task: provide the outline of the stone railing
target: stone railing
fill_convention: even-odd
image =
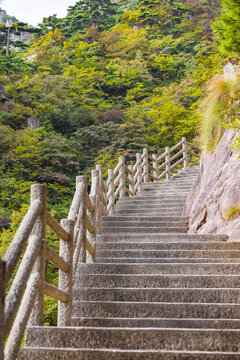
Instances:
[[[16,360],[27,325],[40,326],[44,325],[44,294],[58,300],[58,326],[71,326],[72,310],[72,292],[74,275],[78,268],[78,264],[84,262],[96,262],[96,243],[97,235],[102,233],[102,216],[107,216],[115,213],[115,205],[118,199],[127,196],[133,197],[141,190],[144,182],[159,181],[164,178],[169,179],[174,170],[188,167],[189,163],[198,164],[195,160],[201,156],[190,149],[200,150],[197,146],[187,143],[184,137],[181,142],[170,149],[166,148],[164,154],[159,155],[155,154],[149,156],[147,148],[141,153],[136,154],[136,163],[127,165],[124,156],[120,157],[119,162],[115,169],[109,169],[107,182],[103,180],[101,165],[97,165],[96,169],[91,172],[91,188],[88,194],[88,181],[86,176],[79,176],[76,180],[76,189],[68,217],[59,223],[55,219],[47,210],[47,185],[40,184],[32,185],[30,206],[11,243],[0,265],[0,358],[2,358],[3,345],[5,342],[4,360]],[[59,271],[59,281],[58,288],[45,282],[45,274],[46,260],[50,261]],[[59,237],[59,255],[47,246],[46,239],[46,229],[47,225]],[[4,293],[7,286],[9,289],[3,306]],[[11,279],[11,286],[7,285]]]

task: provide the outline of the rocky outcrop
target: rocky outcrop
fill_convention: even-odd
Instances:
[[[227,130],[223,136],[214,153],[215,154],[203,153],[201,160],[201,164],[198,178],[191,191],[187,199],[184,211],[184,215],[189,217],[189,232],[201,234],[227,234],[232,242],[240,240],[240,167],[239,154],[232,149],[230,145],[236,135],[233,131]]]
[[[0,22],[1,24],[5,24],[10,20],[12,22],[16,22],[19,20],[15,19],[17,18],[13,16],[9,16],[6,11],[0,8]]]

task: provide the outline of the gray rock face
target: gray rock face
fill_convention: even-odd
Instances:
[[[34,117],[31,117],[27,119],[27,123],[28,127],[33,128],[31,129],[36,129],[40,127],[41,125],[41,124],[40,120]]]
[[[240,166],[239,155],[229,146],[236,135],[233,131],[227,130],[223,136],[214,153],[210,154],[203,153],[201,161],[200,171],[196,182],[193,186],[187,199],[183,214],[189,217],[189,233],[206,234],[227,234],[230,241],[239,241],[240,237],[240,215],[238,214],[231,220],[227,214],[233,208],[240,207]]]
[[[4,287],[5,275],[5,263],[1,261],[0,262],[0,359],[3,359],[3,352],[4,340],[2,335],[4,332],[4,299],[5,291]]]

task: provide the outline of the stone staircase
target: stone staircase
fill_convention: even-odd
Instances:
[[[27,329],[26,346],[19,355],[19,360],[39,359],[44,360],[71,359],[98,360],[143,360],[177,360],[240,359],[240,243],[228,243],[225,235],[187,235],[188,219],[181,216],[186,197],[197,176],[198,168],[194,167],[180,172],[169,180],[158,183],[148,183],[143,185],[143,190],[133,198],[121,199],[117,206],[115,215],[103,218],[103,234],[98,238],[97,264],[80,264],[76,277],[73,301],[73,327],[31,327]]]

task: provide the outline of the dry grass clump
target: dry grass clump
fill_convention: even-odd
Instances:
[[[224,132],[227,124],[231,123],[235,117],[239,105],[237,100],[240,100],[240,74],[232,78],[224,77],[224,75],[217,75],[211,80],[207,89],[208,94],[201,106],[202,119],[201,128],[201,143],[205,150],[209,151],[213,151],[216,147]]]

